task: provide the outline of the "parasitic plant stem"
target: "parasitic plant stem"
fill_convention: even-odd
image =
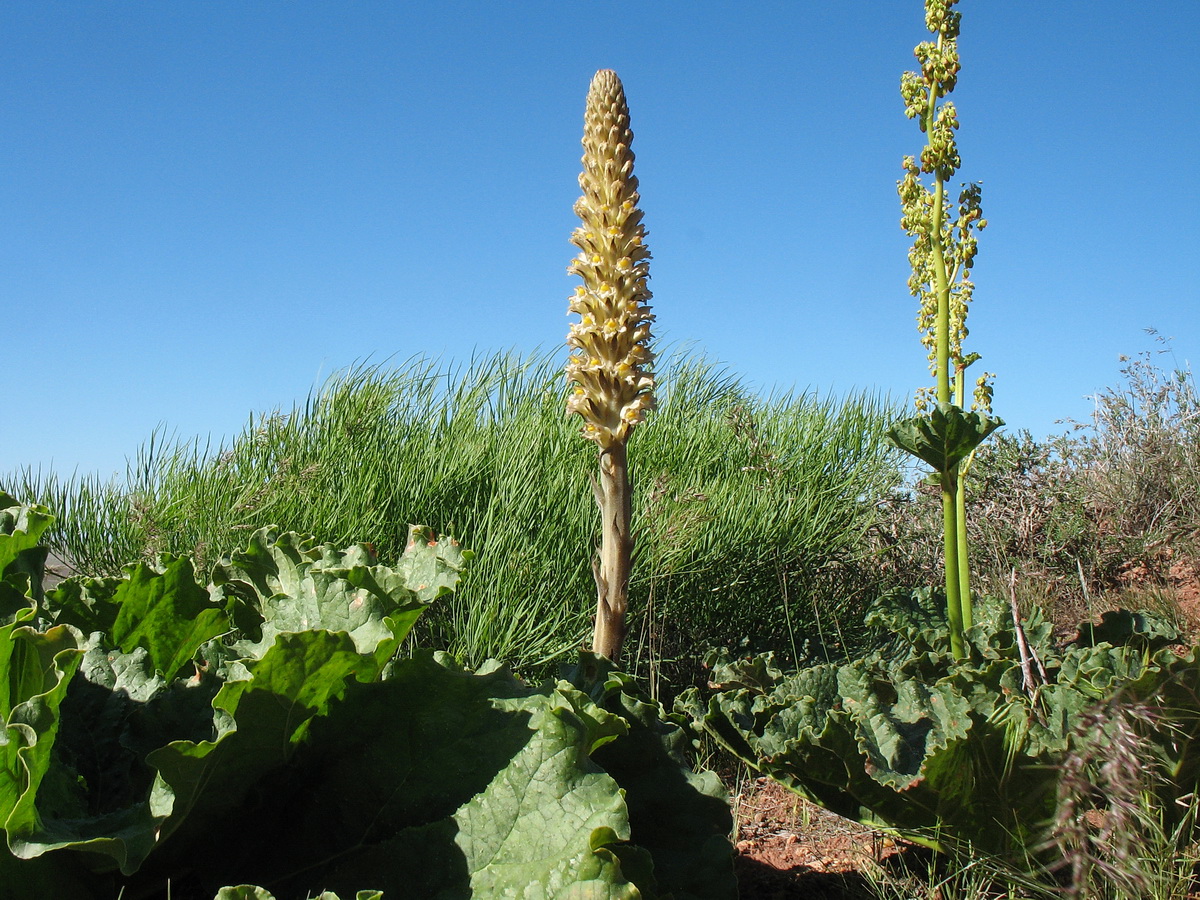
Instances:
[[[582,222],[570,238],[580,251],[567,270],[583,279],[569,303],[569,312],[581,316],[571,327],[566,341],[573,351],[565,371],[574,388],[566,407],[583,418],[583,435],[599,447],[600,478],[593,486],[601,515],[601,547],[593,568],[598,592],[593,651],[616,661],[625,635],[633,546],[627,444],[630,434],[654,405],[649,301],[651,293],[647,286],[649,254],[640,210],[628,109],[622,84],[614,72],[602,69],[594,76],[587,97],[580,186],[583,193],[573,208]]]
[[[602,535],[599,559],[593,564],[598,596],[593,648],[598,653],[616,661],[625,636],[628,601],[628,585],[631,569],[633,540],[630,534],[631,504],[626,443],[619,442],[600,452],[600,478],[597,497],[602,517]]]

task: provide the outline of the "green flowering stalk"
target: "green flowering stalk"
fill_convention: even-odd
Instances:
[[[917,120],[928,139],[919,159],[907,156],[903,162],[904,176],[897,186],[902,205],[901,225],[911,237],[909,291],[920,300],[918,324],[936,384],[917,392],[918,416],[894,424],[888,434],[897,445],[932,465],[942,492],[947,611],[954,653],[965,656],[964,630],[972,625],[970,578],[963,481],[977,446],[1004,421],[991,417],[991,373],[986,373],[977,381],[971,411],[965,413],[966,369],[980,358],[977,353],[965,354],[962,345],[968,334],[966,318],[974,287],[969,277],[977,251],[976,231],[987,226],[981,210],[981,186],[965,184],[953,209],[945,187],[961,164],[954,136],[959,124],[954,104],[945,99],[954,89],[960,67],[957,44],[962,15],[952,9],[959,0],[925,0],[925,23],[936,40],[923,42],[914,49],[922,71],[903,73],[900,86],[907,116]]]
[[[600,553],[593,566],[598,595],[593,650],[616,661],[625,633],[632,554],[630,483],[626,447],[632,430],[654,406],[650,324],[654,318],[647,304],[652,294],[647,287],[649,254],[640,210],[628,109],[622,85],[614,71],[600,70],[592,80],[586,103],[583,168],[579,181],[583,194],[573,207],[582,222],[570,239],[581,251],[567,270],[583,279],[568,307],[581,319],[571,326],[567,341],[573,351],[565,371],[574,388],[566,407],[584,419],[583,435],[599,444],[600,480],[593,485],[603,524]]]

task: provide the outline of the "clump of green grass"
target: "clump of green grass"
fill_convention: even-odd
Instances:
[[[470,665],[497,656],[528,672],[545,667],[582,644],[590,627],[595,589],[587,547],[594,545],[597,511],[588,482],[595,455],[564,411],[565,388],[559,362],[551,357],[495,354],[458,367],[418,358],[396,368],[362,366],[339,373],[292,410],[256,416],[228,445],[217,448],[154,436],[131,462],[124,481],[24,470],[6,481],[22,498],[46,504],[61,516],[51,541],[78,569],[97,575],[162,552],[194,554],[206,565],[241,542],[247,532],[267,524],[308,532],[335,543],[371,540],[384,560],[401,554],[409,523],[423,523],[455,536],[478,554],[454,601],[433,611],[420,641],[448,649]],[[896,411],[876,396],[861,394],[837,400],[806,393],[758,396],[735,377],[702,358],[684,353],[663,362],[658,410],[629,454],[638,484],[633,503],[637,563],[631,587],[630,666],[655,676],[664,660],[681,659],[693,668],[703,646],[718,643],[797,649],[808,638],[829,648],[854,639],[838,627],[856,626],[871,595],[861,537],[874,519],[874,498],[892,491],[900,478],[899,457],[880,437]]]
[[[951,859],[918,852],[908,856],[893,857],[884,864],[865,867],[863,871],[864,885],[862,900],[1053,900],[1060,894],[1053,886],[1039,882],[1010,867],[978,855],[964,853]]]

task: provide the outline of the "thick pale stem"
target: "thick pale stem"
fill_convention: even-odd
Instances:
[[[596,493],[601,512],[602,526],[600,554],[594,568],[598,599],[593,644],[593,651],[617,662],[626,630],[626,616],[633,544],[630,528],[631,520],[631,499],[626,446],[624,442],[618,442],[600,452],[600,478]]]

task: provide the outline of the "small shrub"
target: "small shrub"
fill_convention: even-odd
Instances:
[[[1200,554],[1200,400],[1192,373],[1186,368],[1162,369],[1144,352],[1122,368],[1122,383],[1097,395],[1093,423],[1040,441],[1025,432],[999,435],[977,452],[967,484],[970,538],[980,595],[1006,596],[1014,582],[1023,599],[1052,611],[1059,622],[1094,616],[1119,601],[1177,617],[1169,589],[1175,571]],[[934,489],[919,484],[882,502],[880,522],[871,532],[882,576],[910,583],[931,581],[940,557],[940,511]]]

